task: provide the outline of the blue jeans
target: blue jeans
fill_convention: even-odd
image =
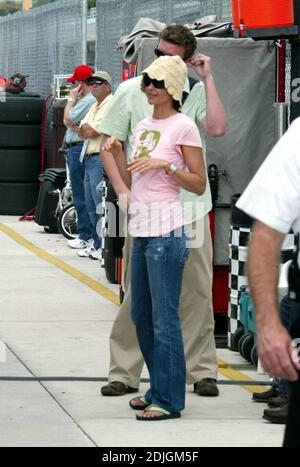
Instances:
[[[93,230],[89,215],[87,209],[85,196],[84,181],[84,162],[82,165],[79,159],[82,150],[83,144],[81,145],[77,145],[68,149],[68,156],[67,161],[70,173],[71,185],[72,183],[73,199],[74,205],[77,213],[78,221],[78,233],[80,239],[86,241],[92,238],[92,234]]]
[[[284,447],[300,447],[300,371],[298,377],[298,381],[290,383],[290,390],[289,411],[284,443]],[[293,321],[290,328],[290,334],[293,339],[300,339],[300,303],[292,302]]]
[[[85,157],[84,161],[85,167],[85,174],[84,183],[86,203],[87,210],[92,224],[93,229],[92,238],[94,242],[94,247],[97,251],[101,246],[101,239],[97,232],[97,227],[100,217],[97,213],[101,207],[102,199],[101,193],[98,192],[96,188],[103,179],[103,167],[99,155],[92,157]]]
[[[299,304],[290,300],[288,296],[285,296],[282,300],[280,304],[280,314],[282,322],[285,328],[289,331],[291,330],[293,324],[296,320],[298,316],[299,310]],[[285,380],[280,380],[279,391],[288,394],[290,389],[289,386],[289,382]]]
[[[185,406],[185,391],[186,371],[184,350],[181,327],[179,316],[179,301],[181,292],[184,266],[188,257],[185,234],[178,239],[173,232],[168,236],[145,238],[137,238],[133,239],[132,264],[132,318],[136,328],[139,344],[150,375],[150,388],[145,396],[147,401],[151,404],[155,404],[172,413],[181,412]]]

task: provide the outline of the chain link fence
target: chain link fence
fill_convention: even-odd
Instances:
[[[81,64],[82,36],[82,0],[57,0],[57,1],[41,7],[0,18],[0,75],[8,77],[17,72],[29,76],[27,90],[31,92],[36,92],[44,97],[51,93],[51,83],[55,74],[69,74],[75,66]]]
[[[122,71],[122,53],[117,48],[118,41],[123,36],[128,35],[141,17],[147,17],[168,24],[172,23],[193,24],[195,20],[208,15],[217,15],[219,21],[231,21],[231,0],[97,0],[97,45],[96,64],[98,68],[106,70],[112,76],[115,88],[120,83]]]

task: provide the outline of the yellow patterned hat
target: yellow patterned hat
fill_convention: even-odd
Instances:
[[[185,64],[182,59],[178,56],[161,56],[156,60],[146,69],[142,73],[143,75],[147,74],[150,78],[155,80],[164,81],[165,87],[170,95],[177,101],[182,105],[182,99],[184,88],[185,83],[187,76],[187,68]],[[142,90],[145,91],[144,81],[142,81]]]

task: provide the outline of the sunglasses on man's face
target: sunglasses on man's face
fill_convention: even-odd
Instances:
[[[167,54],[161,50],[157,47],[156,47],[154,51],[155,54],[157,58],[164,56],[168,56],[168,54]]]
[[[154,50],[154,52],[157,58],[164,56],[171,56],[171,55],[164,52],[157,47]],[[188,59],[189,58],[191,57],[185,58],[186,57],[181,57],[184,61]]]
[[[144,83],[145,87],[149,87],[151,84],[157,89],[165,89],[165,84],[163,80],[158,80],[152,79],[147,75],[145,75],[144,78]]]
[[[106,81],[98,80],[89,80],[88,83],[89,86],[100,86],[106,83],[104,82]]]

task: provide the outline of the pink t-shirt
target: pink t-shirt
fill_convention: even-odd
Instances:
[[[153,237],[165,235],[184,225],[182,209],[180,202],[180,186],[163,169],[149,171],[142,174],[134,174],[132,180],[132,189],[130,211],[129,233],[134,237]],[[147,118],[138,124],[133,134],[133,157],[147,157],[166,160],[171,163],[175,163],[178,169],[185,169],[186,163],[180,146],[184,145],[202,148],[202,144],[198,129],[193,120],[183,114],[179,113],[169,118],[159,120],[152,117]]]

